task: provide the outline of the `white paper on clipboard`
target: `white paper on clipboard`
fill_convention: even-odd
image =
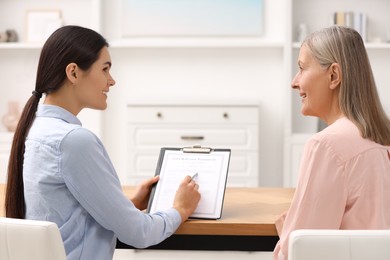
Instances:
[[[213,149],[209,148],[193,147],[192,149],[184,148],[161,148],[160,155],[156,171],[156,175],[160,175],[160,180],[152,191],[151,197],[149,201],[148,210],[151,213],[168,209],[172,207],[175,194],[181,182],[187,174],[191,176],[197,173],[195,180],[199,186],[199,191],[201,194],[201,198],[197,208],[190,217],[192,218],[213,219],[217,219],[221,218],[229,166],[231,149]]]

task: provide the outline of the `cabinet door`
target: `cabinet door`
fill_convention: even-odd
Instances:
[[[305,144],[307,141],[312,135],[308,134],[295,134],[293,137],[291,147],[291,166],[289,180],[285,180],[285,186],[292,187],[296,187],[296,186],[298,179],[300,165],[301,159]]]
[[[231,158],[229,167],[228,182],[228,187],[258,187],[259,182],[258,171],[259,167],[258,162],[259,161],[258,156],[259,156],[258,152],[250,152],[244,151],[232,150]]]

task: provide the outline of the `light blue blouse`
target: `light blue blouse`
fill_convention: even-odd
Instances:
[[[138,248],[143,248],[160,242],[175,232],[181,222],[180,214],[173,208],[166,211],[153,214],[147,214],[138,210],[122,192],[121,185],[114,168],[102,143],[92,132],[82,127],[80,121],[72,114],[66,110],[56,106],[46,105],[39,105],[35,120],[30,130],[25,144],[24,165],[24,188],[26,204],[26,218],[31,219],[52,221],[58,224],[63,239],[68,259],[112,259],[117,237],[123,242]]]

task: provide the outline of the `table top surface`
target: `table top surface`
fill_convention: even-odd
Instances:
[[[226,190],[222,215],[221,219],[214,220],[191,219],[182,224],[175,234],[196,235],[227,235],[250,236],[277,236],[277,232],[274,223],[278,216],[282,213],[287,210],[292,200],[294,189],[290,188],[227,188]],[[4,207],[5,185],[0,183],[0,216],[5,216]],[[123,190],[127,197],[130,197],[135,187],[123,186]]]

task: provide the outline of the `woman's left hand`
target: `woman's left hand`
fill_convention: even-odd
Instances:
[[[158,182],[159,178],[159,176],[155,176],[155,177],[149,179],[142,182],[137,188],[134,195],[131,200],[136,207],[141,210],[143,210],[147,208],[148,202],[150,196],[151,190],[153,185]]]

